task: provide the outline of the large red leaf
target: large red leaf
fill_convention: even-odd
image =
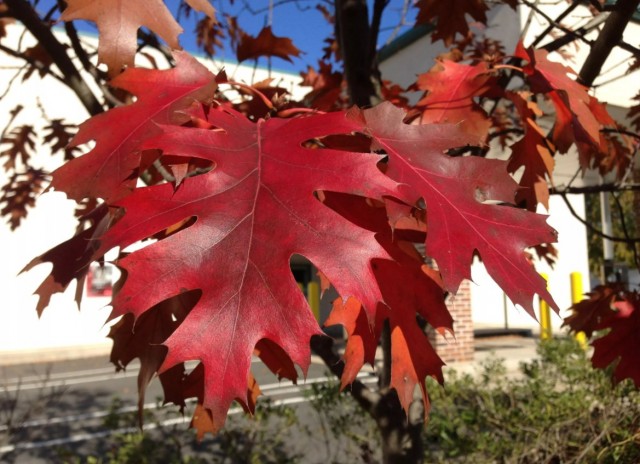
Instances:
[[[195,99],[208,99],[216,86],[213,74],[188,54],[175,51],[176,67],[170,70],[163,71],[140,69],[129,69],[112,81],[111,85],[129,91],[137,97],[135,103],[114,109],[90,119],[81,125],[78,133],[71,142],[74,147],[95,140],[95,148],[71,163],[65,164],[53,173],[52,188],[63,191],[71,198],[79,201],[87,197],[102,198],[108,201],[116,199],[129,192],[135,186],[140,159],[139,147],[142,142],[160,132],[158,125],[184,121],[187,117],[175,112],[188,107]]]
[[[556,232],[546,224],[546,217],[493,202],[512,204],[518,184],[506,173],[507,162],[473,157],[450,157],[444,153],[453,144],[462,145],[476,142],[475,137],[464,133],[458,127],[451,125],[409,125],[401,123],[405,113],[389,104],[382,104],[373,111],[363,111],[367,129],[373,136],[378,148],[384,149],[390,159],[387,174],[398,181],[411,187],[405,190],[408,199],[413,205],[421,197],[426,203],[428,232],[425,244],[427,254],[436,259],[447,289],[455,293],[462,279],[470,279],[470,265],[474,252],[478,252],[489,272],[514,303],[520,305],[533,316],[532,298],[535,292],[558,309],[546,288],[545,282],[528,263],[523,249],[545,242],[556,242]]]
[[[206,159],[216,164],[215,169],[207,174],[185,179],[179,187],[169,184],[140,189],[118,203],[127,213],[103,238],[103,252],[114,246],[126,246],[191,217],[197,218],[194,224],[119,261],[129,277],[113,302],[115,316],[129,312],[139,317],[151,306],[185,290],[202,289],[202,297],[181,325],[165,343],[169,350],[163,369],[190,359],[201,359],[206,373],[203,405],[211,412],[214,424],[222,424],[230,404],[235,398],[247,405],[247,382],[251,355],[259,340],[268,339],[281,346],[291,359],[305,371],[310,361],[309,338],[320,331],[289,269],[289,259],[295,253],[307,257],[328,276],[342,295],[352,295],[362,301],[373,319],[375,307],[382,298],[374,278],[371,259],[389,256],[375,241],[372,233],[354,225],[321,203],[313,193],[317,190],[341,191],[374,197],[394,193],[395,184],[377,168],[378,155],[303,148],[302,143],[310,139],[334,133],[349,133],[359,129],[360,118],[338,113],[289,120],[273,119],[254,124],[238,113],[214,107],[207,117],[214,130],[166,126],[163,133],[145,145],[162,149],[166,153]]]
[[[124,314],[142,339],[151,340],[149,309],[186,292],[199,291],[200,298],[185,317],[176,317],[177,327],[154,335],[152,344],[170,333],[164,344],[169,349],[160,369],[164,373],[188,360],[201,360],[200,367],[164,388],[173,402],[194,395],[202,405],[193,423],[203,432],[221,427],[233,399],[251,411],[259,390],[248,369],[255,351],[277,375],[295,379],[294,363],[306,371],[310,361],[310,337],[321,332],[291,273],[289,261],[293,253],[307,257],[337,289],[344,301],[357,303],[343,319],[354,339],[362,338],[362,356],[354,351],[345,380],[350,380],[363,361],[369,361],[384,320],[391,326],[393,366],[392,383],[406,408],[417,384],[424,390],[425,375],[441,378],[441,363],[416,321],[417,315],[439,328],[451,328],[451,319],[443,303],[443,291],[409,243],[426,240],[426,251],[437,260],[447,288],[455,292],[461,280],[468,277],[472,255],[477,249],[488,268],[513,301],[529,309],[534,292],[553,302],[523,253],[525,247],[554,240],[544,217],[489,202],[512,202],[517,186],[506,173],[506,162],[469,157],[450,158],[445,151],[478,140],[455,125],[439,124],[411,126],[404,123],[405,113],[387,103],[372,109],[251,121],[242,114],[210,101],[215,85],[213,76],[192,60],[179,56],[178,68],[171,71],[128,71],[120,78],[127,89],[137,91],[137,102],[93,119],[82,127],[77,143],[96,139],[96,148],[57,173],[56,187],[76,197],[101,196],[108,200],[93,226],[30,264],[52,261],[55,268],[40,289],[41,304],[75,278],[82,279],[88,263],[115,247],[123,248],[149,237],[156,241],[118,261],[128,278],[113,299],[113,318]],[[139,169],[151,162],[140,154],[155,151],[164,167],[174,173],[175,182],[136,189],[133,183]],[[158,353],[145,353],[146,340],[140,345],[127,341],[133,352],[121,355],[124,360],[139,352],[150,358],[143,381],[159,360]],[[378,166],[387,155],[389,164]]]
[[[59,19],[65,21],[83,19],[95,22],[98,28],[99,35],[98,58],[101,63],[105,63],[109,70],[109,74],[113,76],[121,72],[123,66],[132,66],[137,46],[137,32],[140,27],[146,27],[157,34],[173,49],[178,49],[179,45],[177,37],[183,30],[161,0],[138,0],[134,1],[120,0],[67,0],[68,5]]]

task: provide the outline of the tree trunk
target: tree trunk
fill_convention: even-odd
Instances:
[[[384,464],[418,464],[423,462],[424,454],[422,435],[424,424],[424,408],[421,400],[415,400],[411,405],[408,419],[402,408],[395,390],[389,390],[378,402],[375,407],[374,416],[381,435],[383,459]]]
[[[389,388],[391,376],[391,344],[389,327],[386,323],[381,338],[383,357],[383,368],[379,375],[379,392],[375,393],[364,402],[359,398],[362,388],[350,390],[358,402],[371,416],[376,422],[380,436],[384,464],[422,464],[424,456],[422,438],[424,423],[424,408],[421,400],[412,402],[409,419],[403,410],[395,390]],[[367,0],[336,0],[336,37],[343,57],[345,78],[351,103],[361,107],[369,107],[378,97],[375,82],[377,74],[375,62],[376,43],[383,11],[388,4],[388,0],[376,0],[373,5],[374,11],[370,25]]]
[[[592,47],[590,52],[581,69],[578,78],[579,82],[588,87],[592,86],[594,80],[600,73],[602,67],[612,50],[621,40],[625,29],[640,4],[640,0],[620,0],[616,3],[615,8],[607,19],[603,28]]]
[[[372,78],[372,59],[370,51],[374,39],[368,17],[368,8],[366,0],[336,0],[336,36],[342,54],[344,66],[344,73],[351,103],[361,107],[371,106],[371,99],[377,94]]]

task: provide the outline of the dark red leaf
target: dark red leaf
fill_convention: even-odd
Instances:
[[[274,36],[270,26],[266,26],[260,32],[256,38],[243,32],[242,31],[236,50],[236,55],[239,63],[248,59],[256,59],[260,57],[265,57],[274,56],[292,62],[291,57],[298,57],[301,51],[295,47],[290,38]]]

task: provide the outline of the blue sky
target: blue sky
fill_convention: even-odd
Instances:
[[[278,58],[273,58],[272,67],[279,70],[298,71],[305,70],[310,65],[315,67],[322,54],[324,39],[330,36],[332,28],[316,8],[317,4],[324,3],[331,11],[331,5],[321,0],[273,0],[272,29],[275,35],[289,37],[303,53],[299,58],[293,58],[293,64]],[[238,17],[239,25],[254,36],[269,22],[269,0],[213,0],[212,3],[216,9],[220,19],[226,14]],[[398,34],[408,30],[410,26],[404,26],[396,30],[399,23],[404,0],[391,0],[385,12],[378,46],[382,46],[394,32]],[[199,14],[186,18],[181,18],[180,22],[185,31],[180,37],[180,44],[191,53],[198,53],[194,31]],[[40,11],[45,12],[56,0],[41,0],[37,6]],[[96,31],[91,23],[76,21],[77,27],[84,31]],[[179,0],[164,0],[174,15],[177,14]],[[235,59],[234,51],[227,49],[216,52],[227,60]],[[411,7],[408,22],[412,22],[415,17],[415,10]],[[266,60],[258,64],[266,65]],[[369,0],[370,8],[373,1]]]

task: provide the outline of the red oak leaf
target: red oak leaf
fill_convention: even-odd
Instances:
[[[207,17],[206,17],[199,21],[196,27],[196,38],[198,46],[202,47],[202,48],[208,56],[214,55],[215,48],[222,48],[223,44],[221,40],[224,36],[222,27],[217,20]]]
[[[318,65],[318,71],[309,66],[306,73],[300,73],[303,79],[302,86],[309,86],[313,88],[303,97],[303,102],[306,106],[323,111],[329,111],[347,107],[347,101],[343,93],[343,74],[338,71],[333,71],[331,64],[321,60]]]
[[[79,231],[74,237],[60,244],[31,261],[21,272],[25,272],[40,264],[48,262],[53,265],[52,270],[34,293],[40,297],[36,308],[39,317],[48,305],[53,294],[64,292],[73,280],[77,280],[75,299],[79,307],[82,296],[85,278],[91,262],[103,256],[98,253],[99,242],[94,239],[103,234],[108,227],[111,221],[108,208],[103,203],[85,216],[78,227]]]
[[[636,292],[627,292],[621,301],[614,303],[615,313],[610,317],[605,319],[598,325],[597,329],[610,329],[608,333],[592,342],[594,349],[592,360],[593,367],[604,368],[614,363],[613,377],[617,382],[628,378],[632,379],[636,386],[640,389],[640,363],[638,363],[637,354],[640,350],[640,303],[640,295]]]
[[[295,364],[305,373],[310,363],[310,337],[321,332],[289,269],[292,254],[306,256],[336,288],[344,300],[359,302],[344,319],[353,339],[362,338],[362,356],[354,352],[346,380],[363,361],[371,360],[371,344],[386,320],[391,328],[393,363],[391,385],[397,389],[402,403],[406,408],[417,384],[423,389],[426,375],[441,379],[441,364],[416,320],[417,316],[438,328],[451,328],[451,318],[443,304],[443,289],[416,253],[413,243],[426,240],[426,252],[437,260],[447,288],[455,292],[462,278],[468,278],[472,256],[477,250],[492,274],[514,302],[529,310],[534,292],[553,304],[543,281],[528,264],[523,249],[555,238],[544,217],[492,202],[512,202],[517,186],[506,172],[506,162],[472,157],[448,157],[446,150],[478,141],[455,124],[405,125],[405,112],[387,103],[371,109],[251,121],[237,111],[209,100],[216,82],[199,64],[178,54],[178,67],[170,71],[127,71],[118,81],[139,96],[135,103],[89,120],[80,130],[77,143],[96,139],[96,147],[88,154],[71,162],[67,171],[58,171],[57,188],[81,196],[103,196],[108,206],[98,206],[93,225],[31,263],[54,262],[53,271],[39,289],[40,307],[73,279],[82,279],[88,264],[112,249],[152,238],[147,246],[117,261],[127,278],[113,300],[113,317],[133,315],[133,329],[145,339],[149,309],[176,296],[198,291],[199,298],[184,318],[172,314],[172,329],[157,335],[168,351],[158,371],[180,373],[185,360],[199,360],[201,365],[179,381],[175,378],[164,388],[174,403],[195,396],[201,405],[193,423],[202,433],[221,427],[234,399],[252,411],[259,388],[250,374],[251,356],[256,352],[276,375],[296,379]],[[160,166],[168,166],[181,180],[142,188],[132,185],[139,171],[159,157]],[[385,202],[406,203],[393,209],[393,229],[385,212]],[[189,166],[206,167],[189,177]],[[403,210],[410,218],[398,218]]]
[[[347,341],[343,355],[345,365],[341,378],[341,389],[354,382],[364,363],[374,364],[379,330],[375,333],[373,332],[365,311],[360,303],[354,298],[350,298],[345,301],[339,298],[334,301],[331,313],[325,322],[325,326],[341,325],[345,328],[347,335]]]
[[[416,108],[421,112],[420,122],[424,124],[431,123],[459,123],[465,131],[476,136],[478,142],[485,139],[492,122],[482,108],[473,100],[488,92],[495,83],[485,62],[481,62],[475,65],[467,65],[448,60],[439,62],[432,70],[419,76],[416,85],[418,89],[428,91],[427,95],[416,104]]]
[[[34,206],[37,198],[42,192],[48,180],[49,175],[45,171],[38,169],[30,168],[25,172],[15,172],[7,179],[7,183],[2,189],[2,194],[0,197],[0,216],[7,218],[10,226],[11,230],[17,229],[26,217],[30,208]]]
[[[142,422],[146,389],[161,365],[166,355],[166,348],[161,344],[178,326],[184,319],[199,297],[197,292],[182,294],[162,302],[146,312],[134,321],[133,315],[127,314],[111,327],[109,337],[113,339],[113,344],[110,360],[116,366],[117,370],[124,370],[131,361],[137,357],[140,361],[140,368],[137,381],[139,398],[138,402],[140,426]],[[172,402],[184,407],[184,398],[180,395],[180,391],[176,392],[175,386],[179,385],[185,375],[184,365],[180,364],[158,375],[165,392],[165,402]]]
[[[374,198],[394,193],[396,185],[377,168],[379,155],[302,147],[305,141],[330,134],[350,133],[360,129],[362,118],[336,113],[287,120],[272,119],[254,124],[238,113],[218,107],[210,110],[207,121],[217,129],[164,126],[162,134],[147,142],[145,148],[160,148],[165,153],[205,159],[215,163],[215,169],[205,174],[185,179],[177,190],[170,184],[139,189],[117,203],[126,213],[102,239],[102,253],[115,246],[124,247],[192,217],[197,218],[190,226],[119,261],[129,278],[113,300],[114,316],[131,312],[138,317],[153,305],[185,290],[202,289],[202,297],[180,326],[164,343],[169,349],[163,370],[189,359],[201,359],[205,370],[203,405],[209,410],[215,424],[223,424],[229,406],[235,398],[247,406],[247,381],[252,352],[260,340],[268,339],[281,347],[291,360],[306,371],[310,361],[309,337],[320,332],[317,323],[289,270],[289,259],[293,253],[305,256],[327,275],[342,295],[355,297],[363,302],[372,321],[377,303],[382,300],[370,260],[389,256],[373,239],[373,233],[354,225],[318,201],[314,194],[316,190],[344,191]]]
[[[83,19],[95,22],[98,28],[99,35],[98,56],[99,62],[106,64],[111,76],[119,74],[124,66],[132,67],[137,47],[137,32],[140,27],[146,27],[157,34],[173,49],[180,49],[177,37],[183,30],[161,0],[130,1],[122,0],[68,0],[66,8],[60,18],[64,21]]]
[[[404,243],[399,241],[400,231],[391,229],[384,208],[368,206],[365,200],[357,197],[327,193],[325,203],[353,222],[373,231],[378,231],[375,238],[389,253],[395,261],[375,259],[374,271],[386,305],[380,305],[376,313],[376,323],[372,332],[360,304],[353,298],[344,303],[340,298],[336,301],[326,325],[340,324],[344,326],[349,336],[344,356],[345,366],[341,382],[343,388],[353,381],[364,362],[372,363],[382,328],[387,319],[391,333],[391,379],[390,386],[396,389],[403,408],[408,412],[416,385],[420,386],[425,404],[425,412],[429,411],[429,406],[425,383],[426,376],[431,376],[443,382],[442,369],[444,364],[430,344],[427,336],[416,320],[417,314],[438,331],[452,331],[453,321],[445,303],[443,290],[430,276],[422,259],[411,245],[408,254],[403,247]]]
[[[436,20],[436,29],[432,36],[432,42],[441,38],[448,47],[454,41],[457,33],[465,37],[469,31],[468,22],[466,16],[467,14],[477,21],[486,23],[486,11],[489,9],[484,0],[452,0],[448,1],[434,0],[419,0],[416,5],[419,10],[416,21],[418,25]]]
[[[447,289],[455,293],[464,278],[470,279],[470,265],[474,252],[478,252],[490,274],[515,304],[519,304],[535,318],[532,303],[535,292],[557,309],[557,305],[546,289],[546,283],[527,262],[524,249],[538,244],[556,242],[556,232],[546,224],[546,217],[504,205],[490,204],[497,202],[512,203],[518,186],[506,172],[507,162],[473,157],[450,157],[444,153],[454,143],[460,145],[475,143],[476,138],[451,125],[409,125],[401,123],[405,113],[389,104],[382,104],[373,111],[363,111],[367,132],[373,136],[378,148],[384,150],[389,156],[388,175],[409,187],[406,191],[408,203],[415,204],[421,197],[426,202],[428,235],[425,242],[427,255],[436,259]]]
[[[523,68],[527,81],[534,92],[548,95],[556,110],[556,121],[553,129],[552,140],[560,153],[566,153],[572,144],[576,143],[581,154],[581,164],[584,170],[590,167],[590,162],[583,154],[584,146],[599,146],[600,137],[599,132],[601,124],[594,113],[594,104],[598,102],[587,93],[587,88],[572,79],[568,74],[576,74],[572,69],[559,63],[548,60],[548,52],[544,50],[525,49],[520,41],[514,55],[529,62]]]
[[[585,142],[585,137],[576,137],[576,143],[580,158],[581,167],[598,167],[599,172],[603,175],[615,170],[619,181],[625,175],[631,162],[632,156],[636,149],[632,138],[616,131],[624,128],[617,123],[608,112],[605,105],[601,103],[591,96],[589,107],[600,126],[608,130],[600,131],[597,144],[588,138]]]
[[[9,134],[5,134],[0,140],[0,145],[10,145],[0,152],[0,157],[8,157],[3,166],[5,170],[15,170],[17,161],[20,160],[23,165],[28,166],[30,157],[35,148],[35,133],[32,125],[24,125],[14,128]]]
[[[524,207],[534,212],[539,202],[548,210],[549,192],[547,179],[551,180],[555,162],[553,158],[554,148],[535,121],[536,116],[540,116],[535,107],[530,106],[535,104],[527,99],[525,95],[511,92],[507,92],[507,97],[513,101],[522,121],[525,133],[523,137],[510,147],[512,152],[508,166],[509,172],[514,173],[524,166],[524,170],[519,183],[521,188],[517,191],[515,203]]]
[[[160,130],[157,125],[188,120],[188,116],[177,114],[178,110],[186,108],[196,99],[207,99],[216,87],[213,74],[186,53],[175,52],[176,67],[166,71],[149,70],[133,68],[114,79],[111,84],[137,95],[137,100],[131,105],[116,108],[82,123],[79,131],[72,141],[70,146],[76,146],[94,140],[96,145],[91,151],[80,157],[73,163],[67,163],[53,173],[52,188],[63,191],[71,198],[78,201],[90,197],[114,200],[129,192],[135,186],[137,170],[140,164],[139,146],[146,139],[158,134]],[[101,130],[106,126],[108,131]]]
[[[262,56],[266,57],[271,56],[276,56],[292,63],[291,57],[298,57],[301,51],[293,45],[291,39],[284,37],[279,37],[274,35],[270,26],[266,26],[260,32],[257,37],[250,36],[242,31],[241,32],[236,51],[238,62],[244,61],[248,59],[256,59]]]
[[[622,287],[618,285],[609,285],[605,286],[599,285],[593,289],[593,291],[587,294],[588,298],[581,301],[571,306],[572,314],[564,319],[564,325],[569,326],[574,333],[583,332],[589,339],[595,331],[604,324],[607,325],[603,321],[610,319],[614,313],[612,306],[615,301],[622,290]]]

